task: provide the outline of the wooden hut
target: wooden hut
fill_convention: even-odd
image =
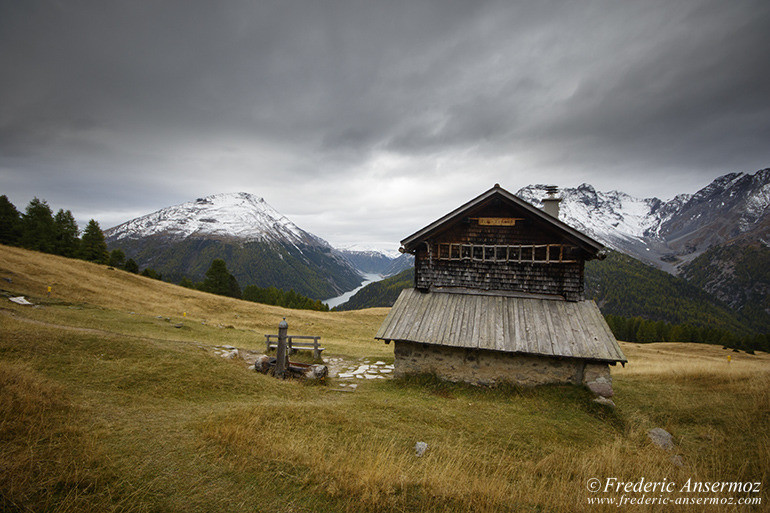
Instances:
[[[401,251],[415,255],[415,287],[402,292],[375,337],[395,346],[395,374],[432,373],[449,380],[488,384],[504,381],[528,385],[555,383],[587,384],[594,392],[605,397],[612,395],[609,365],[627,361],[595,303],[584,299],[584,261],[604,257],[607,251],[601,244],[557,219],[559,201],[552,190],[545,202],[552,213],[537,208],[500,187],[496,186],[403,240]]]

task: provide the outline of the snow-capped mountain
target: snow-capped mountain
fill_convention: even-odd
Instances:
[[[162,236],[172,240],[181,240],[189,237],[208,238],[229,238],[238,239],[244,242],[258,241],[269,242],[288,242],[295,245],[310,244],[330,247],[326,241],[301,229],[259,197],[242,192],[217,194],[178,205],[165,208],[127,222],[105,231],[105,236],[112,241],[119,241],[126,238],[137,238]]]
[[[656,198],[636,198],[619,191],[598,192],[590,184],[583,184],[576,188],[566,188],[561,191],[560,219],[595,238],[610,247],[657,266],[669,272],[676,272],[678,266],[691,260],[709,248],[747,233],[761,237],[767,229],[766,220],[770,214],[770,168],[752,174],[734,173],[720,177],[693,195],[681,194],[666,202]],[[545,194],[545,185],[531,185],[518,191],[517,195],[539,207]],[[752,234],[756,229],[764,232]]]
[[[338,295],[359,285],[362,280],[360,274],[347,259],[324,240],[300,228],[265,202],[262,198],[245,193],[227,193],[214,195],[162,209],[150,214],[136,218],[104,232],[109,249],[121,249],[141,267],[149,267],[162,274],[166,280],[176,282],[184,278],[202,280],[213,259],[222,258],[241,286],[256,285],[262,287],[274,286],[286,290],[292,289],[311,298],[321,299]]]

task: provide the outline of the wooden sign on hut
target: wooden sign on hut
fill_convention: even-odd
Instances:
[[[599,396],[610,397],[612,393],[609,365],[627,361],[595,303],[584,298],[584,261],[604,258],[606,251],[602,244],[558,220],[558,200],[555,188],[550,189],[543,211],[496,185],[489,190],[402,241],[401,251],[415,255],[415,286],[402,292],[375,337],[395,346],[395,375],[433,373],[444,379],[482,384],[509,382],[526,385],[557,383],[587,384]]]

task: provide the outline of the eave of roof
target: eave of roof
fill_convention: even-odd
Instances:
[[[411,251],[421,242],[440,229],[446,224],[459,220],[465,213],[496,195],[497,195],[523,209],[535,218],[550,224],[567,237],[591,254],[600,257],[605,248],[601,243],[588,236],[506,190],[496,184],[495,186],[432,223],[402,240],[401,245],[407,252]]]
[[[415,342],[419,343],[565,358],[577,358],[608,363],[627,362],[626,358],[593,300],[574,302],[527,298],[429,292],[424,293],[414,289],[404,289],[375,336],[376,339]]]

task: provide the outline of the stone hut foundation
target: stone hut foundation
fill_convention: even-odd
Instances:
[[[610,398],[613,394],[609,363],[597,362],[579,358],[554,357],[469,348],[420,343],[405,341],[394,341],[394,377],[400,377],[412,374],[433,374],[442,379],[454,382],[467,382],[479,385],[492,385],[506,383],[528,386],[552,384],[564,384],[585,385],[597,396]]]

